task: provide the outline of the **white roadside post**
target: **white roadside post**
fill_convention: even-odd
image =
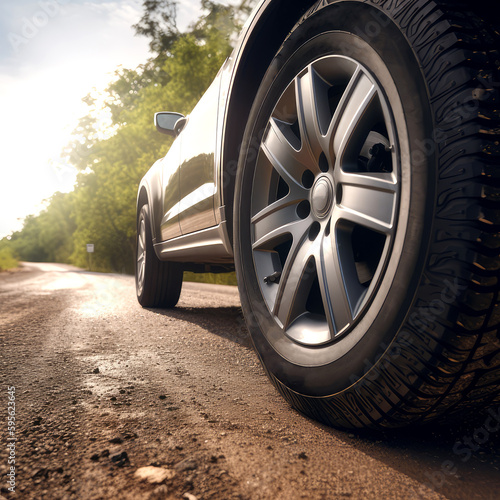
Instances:
[[[89,265],[89,271],[91,271],[91,256],[93,252],[94,254],[94,244],[87,244],[86,246],[88,255]]]

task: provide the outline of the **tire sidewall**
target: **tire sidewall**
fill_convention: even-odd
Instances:
[[[144,204],[140,209],[138,213],[137,222],[136,253],[135,251],[135,275],[136,293],[139,303],[143,303],[147,297],[149,287],[147,282],[152,271],[152,265],[150,252],[154,251],[151,242],[151,228],[150,223],[149,208],[147,204]],[[144,280],[142,289],[139,293],[137,260],[139,239],[140,225],[143,220],[145,224],[144,258],[145,259]]]
[[[380,10],[374,6],[354,1],[341,1],[312,12],[295,28],[274,59],[262,83],[250,115],[239,164],[235,201],[235,257],[244,314],[256,349],[270,375],[297,393],[312,396],[328,396],[345,390],[357,380],[370,375],[383,355],[387,352],[409,313],[422,276],[430,236],[435,203],[436,161],[434,156],[422,153],[422,144],[433,134],[432,118],[426,86],[418,63],[409,44],[398,26]],[[339,52],[358,61],[370,70],[384,90],[395,115],[402,164],[400,217],[393,252],[398,258],[391,257],[378,293],[369,309],[345,338],[326,348],[309,348],[288,342],[289,348],[277,350],[276,346],[284,342],[269,341],[283,335],[271,316],[263,299],[253,266],[249,221],[251,194],[256,157],[256,148],[274,105],[286,86],[312,58]],[[363,30],[374,18],[384,25],[383,36],[371,37]]]

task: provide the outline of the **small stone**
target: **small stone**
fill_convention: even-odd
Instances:
[[[109,443],[115,444],[119,444],[123,443],[123,439],[120,437],[115,437],[111,439],[110,438]]]
[[[90,458],[90,460],[94,461],[98,461],[100,457],[100,455],[96,453],[94,453]]]
[[[173,479],[175,476],[175,471],[161,467],[149,466],[145,466],[147,467],[142,467],[136,470],[134,477],[140,480],[147,480],[149,483],[156,484],[164,483],[163,482],[168,479]]]
[[[124,450],[123,452],[115,454],[110,457],[111,461],[118,467],[123,467],[129,465],[130,463],[127,453]]]
[[[166,395],[160,395],[159,398],[161,400],[165,400],[166,399]]]
[[[48,474],[48,470],[45,468],[39,468],[32,476],[31,475],[32,479],[40,478],[43,476],[47,476]]]
[[[95,374],[101,373],[100,372],[100,371],[98,367],[94,369],[92,373]]]
[[[303,459],[304,460],[308,459],[308,457],[306,453],[304,452],[300,452],[298,456],[299,459]]]
[[[189,493],[185,493],[182,497],[188,500],[198,500],[196,496]]]
[[[109,457],[110,453],[108,449],[106,449],[102,451],[100,456],[103,457]]]
[[[175,465],[174,468],[178,471],[182,472],[185,471],[196,470],[198,466],[196,462],[193,459],[187,458],[180,462]]]

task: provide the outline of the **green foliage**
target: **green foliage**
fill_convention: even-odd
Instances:
[[[73,249],[73,234],[76,228],[72,215],[74,204],[75,193],[55,193],[51,198],[46,209],[37,216],[28,216],[24,221],[24,225],[21,231],[13,233],[9,242],[12,248],[21,260],[36,262],[68,262]]]
[[[85,245],[92,242],[95,246],[95,252],[92,256],[92,270],[133,273],[136,230],[136,198],[139,181],[155,161],[166,154],[172,142],[171,138],[158,134],[153,125],[153,116],[156,111],[169,110],[188,114],[213,80],[223,62],[232,50],[231,41],[239,29],[238,22],[241,10],[221,5],[208,0],[201,0],[204,15],[184,33],[179,32],[176,25],[176,0],[143,0],[144,15],[135,27],[137,34],[149,37],[153,56],[135,70],[119,68],[105,94],[92,93],[84,98],[89,111],[80,121],[74,133],[74,139],[66,151],[68,159],[80,171],[74,191],[68,194],[56,193],[49,202],[47,209],[38,216],[30,216],[25,221],[23,230],[12,235],[12,247],[23,260],[68,262],[84,268],[89,264]],[[248,9],[245,1],[242,10]]]
[[[150,51],[158,53],[168,51],[179,36],[179,32],[176,24],[177,6],[178,2],[175,0],[143,0],[144,13],[141,19],[137,24],[133,26],[137,34],[144,36],[150,39]]]
[[[9,246],[7,241],[3,242],[3,240],[0,244],[0,271],[3,271],[13,269],[17,267],[19,263],[12,248]]]
[[[183,279],[184,281],[195,282],[209,283],[213,284],[228,285],[237,286],[236,272],[224,273],[202,273],[184,272]]]

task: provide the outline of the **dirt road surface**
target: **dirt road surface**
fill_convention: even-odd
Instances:
[[[284,402],[266,378],[253,351],[244,325],[236,288],[185,283],[178,307],[172,311],[142,309],[136,302],[133,277],[91,273],[60,264],[27,264],[19,271],[0,274],[0,440],[1,497],[7,498],[60,499],[341,499],[494,499],[500,497],[499,408],[478,414],[475,423],[436,426],[388,434],[360,434],[328,428],[302,416]],[[138,477],[137,470],[145,467],[151,481]],[[8,413],[14,411],[16,427],[8,427]],[[8,461],[15,458],[14,475]],[[8,490],[14,480],[16,493]]]

